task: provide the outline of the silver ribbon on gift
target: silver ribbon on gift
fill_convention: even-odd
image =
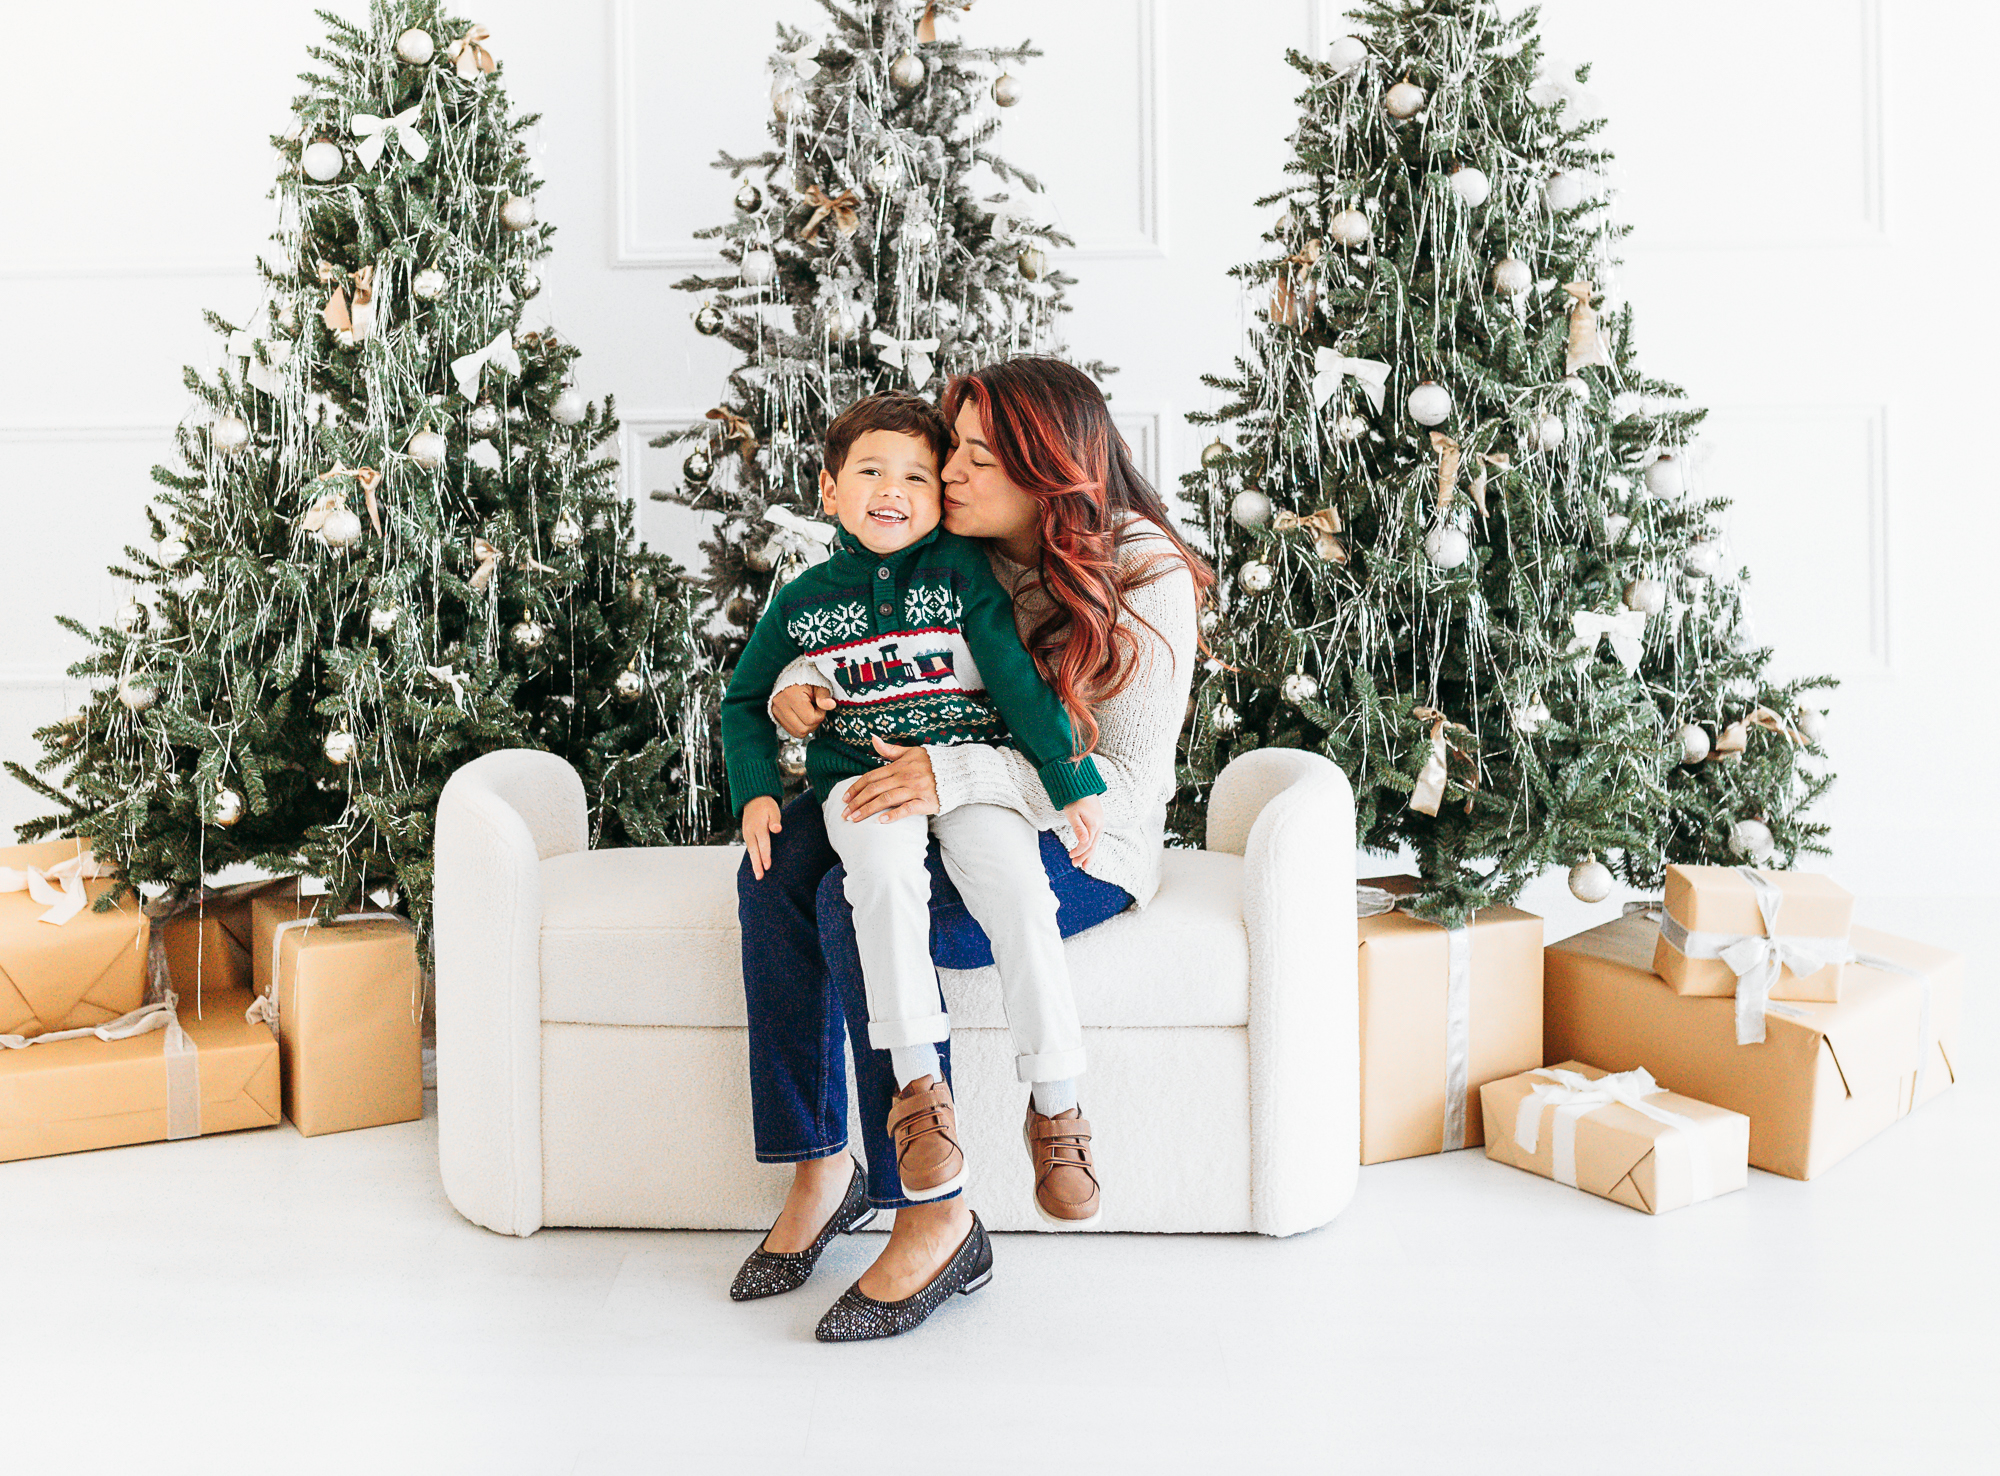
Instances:
[[[1778,934],[1777,921],[1784,898],[1782,890],[1753,867],[1741,866],[1734,869],[1751,884],[1765,929],[1763,936],[1692,931],[1667,911],[1660,920],[1661,938],[1689,959],[1721,959],[1736,976],[1736,1028],[1738,1045],[1761,1043],[1766,1039],[1765,1016],[1770,1007],[1770,992],[1785,967],[1801,979],[1833,964],[1857,961],[1856,951],[1845,939]]]
[[[1713,1196],[1713,1174],[1696,1122],[1646,1099],[1666,1091],[1642,1068],[1592,1079],[1574,1071],[1547,1067],[1532,1073],[1547,1080],[1537,1083],[1518,1108],[1514,1132],[1517,1145],[1526,1153],[1536,1153],[1543,1108],[1553,1108],[1552,1141],[1552,1174],[1558,1182],[1577,1188],[1575,1141],[1577,1120],[1611,1104],[1622,1104],[1673,1130],[1654,1141],[1657,1178],[1674,1174],[1673,1157],[1685,1158],[1693,1202]]]
[[[1469,1027],[1472,962],[1472,928],[1445,929],[1447,941],[1445,1103],[1442,1152],[1465,1148],[1469,1069]],[[1381,888],[1358,884],[1356,891],[1357,918],[1381,915],[1404,905],[1407,900]]]

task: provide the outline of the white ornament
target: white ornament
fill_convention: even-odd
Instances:
[[[1645,469],[1645,482],[1647,490],[1655,498],[1670,498],[1680,495],[1685,489],[1683,458],[1673,453],[1663,453]]]
[[[419,28],[411,28],[401,33],[395,44],[395,52],[399,59],[411,65],[420,66],[427,64],[433,57],[435,50],[434,40],[429,33]]]
[[[1272,503],[1267,495],[1255,489],[1247,489],[1236,495],[1231,504],[1230,516],[1238,525],[1247,529],[1262,526],[1270,519],[1272,512]]]
[[[1523,296],[1531,287],[1533,282],[1532,272],[1527,263],[1510,255],[1495,264],[1493,275],[1494,290],[1504,296],[1515,297]]]
[[[1384,97],[1384,105],[1390,116],[1399,119],[1407,119],[1413,116],[1424,106],[1426,95],[1424,89],[1404,79],[1390,87]]]
[[[1491,183],[1484,171],[1472,166],[1459,166],[1449,177],[1449,183],[1452,190],[1467,207],[1476,208],[1485,203],[1491,192]]]
[[[150,616],[147,606],[135,598],[128,598],[118,609],[114,617],[114,624],[120,632],[128,635],[143,632],[149,623]]]
[[[1015,106],[1022,98],[1022,86],[1018,79],[1004,72],[993,82],[992,95],[997,106],[1007,108]]]
[[[1329,48],[1327,58],[1328,64],[1338,74],[1349,73],[1367,58],[1367,48],[1361,40],[1352,36],[1343,36],[1334,40]]]
[[[1707,760],[1712,750],[1712,742],[1705,728],[1698,724],[1689,723],[1680,729],[1679,736],[1681,747],[1681,764],[1687,766],[1697,765]]]
[[[445,465],[449,445],[441,434],[430,430],[422,430],[412,435],[406,447],[407,453],[420,468],[427,470],[435,470]]]
[[[532,197],[510,194],[502,204],[500,212],[501,224],[510,231],[522,231],[536,223],[535,203]]]
[[[371,632],[378,635],[386,635],[396,628],[400,614],[399,607],[394,604],[383,604],[372,608],[367,619]]]
[[[744,250],[740,264],[740,275],[743,282],[750,287],[762,287],[772,282],[777,274],[777,265],[775,257],[768,249],[753,248]]]
[[[1238,582],[1241,588],[1250,593],[1261,593],[1270,589],[1275,581],[1274,572],[1268,564],[1253,560],[1242,564],[1238,571]]]
[[[1575,897],[1586,903],[1595,904],[1608,898],[1613,890],[1614,880],[1608,868],[1592,857],[1572,868],[1569,874],[1569,887]]]
[[[515,291],[522,300],[531,299],[540,293],[543,283],[539,275],[534,270],[525,270],[515,284]]]
[[[345,166],[345,156],[340,146],[328,140],[321,139],[306,146],[301,155],[301,166],[307,176],[317,182],[328,182],[338,177]]]
[[[1775,839],[1768,825],[1758,819],[1744,819],[1732,825],[1729,835],[1729,846],[1732,851],[1754,862],[1760,862],[1770,857],[1776,849]]]
[[[1686,574],[1695,578],[1712,578],[1720,568],[1722,557],[1722,548],[1719,542],[1707,538],[1689,546],[1682,554],[1681,567]]]
[[[1622,514],[1612,513],[1605,516],[1605,542],[1607,546],[1615,546],[1622,541],[1630,526],[1630,519]]]
[[[835,343],[847,343],[853,341],[862,331],[863,321],[860,313],[854,304],[842,301],[829,308],[825,318],[825,329],[828,339]]]
[[[1367,427],[1366,423],[1361,417],[1351,414],[1343,414],[1336,419],[1334,426],[1335,437],[1340,441],[1350,443],[1358,440],[1366,433]]]
[[[442,295],[448,285],[444,272],[434,267],[421,270],[412,279],[411,290],[416,297],[426,300],[433,300]]]
[[[117,685],[117,695],[120,702],[132,712],[142,711],[151,706],[156,699],[156,689],[141,676],[133,675],[121,678]]]
[[[566,549],[573,548],[580,544],[584,535],[584,530],[580,522],[571,514],[565,513],[558,518],[551,530],[551,539],[556,547]]]
[[[613,690],[615,697],[621,702],[630,704],[637,701],[645,694],[645,680],[635,671],[628,669],[623,671],[614,679]]]
[[[1612,399],[1612,409],[1615,418],[1621,421],[1636,418],[1644,412],[1645,404],[1643,395],[1628,391],[1614,395]]]
[[[215,420],[211,428],[211,439],[217,449],[226,453],[233,453],[247,444],[250,436],[249,426],[240,418],[232,414],[225,414]]]
[[[582,395],[575,388],[563,388],[551,403],[550,414],[556,424],[564,426],[575,425],[583,419],[587,411],[587,403]]]
[[[1202,635],[1211,636],[1221,627],[1221,617],[1219,612],[1213,609],[1203,611],[1198,620],[1198,625]]]
[[[170,538],[160,543],[158,550],[158,561],[165,566],[172,567],[179,564],[187,555],[188,548],[185,542],[176,538]]]
[[[1551,711],[1538,693],[1529,701],[1514,708],[1511,715],[1515,729],[1524,736],[1533,736],[1551,719]]]
[[[1340,211],[1333,215],[1328,224],[1328,235],[1335,244],[1346,247],[1356,247],[1366,244],[1371,234],[1371,224],[1366,214],[1358,209],[1349,208]]]
[[[213,804],[213,819],[215,824],[224,828],[233,827],[244,815],[244,798],[236,791],[225,786],[217,789]]]
[[[1561,386],[1571,399],[1581,402],[1590,399],[1590,385],[1580,376],[1572,374],[1565,377]]]
[[[343,766],[351,762],[358,752],[358,741],[353,733],[342,730],[338,730],[329,734],[323,744],[324,755],[333,764]]]
[[[320,540],[330,549],[343,550],[358,542],[362,536],[363,528],[359,516],[344,506],[330,511],[316,534]]]
[[[884,152],[875,159],[868,172],[867,182],[877,194],[887,193],[901,175],[901,166],[894,153]]]
[[[1544,413],[1537,419],[1534,435],[1537,447],[1544,451],[1553,451],[1561,447],[1566,437],[1567,427],[1562,418],[1552,413]]]
[[[1650,578],[1642,578],[1628,582],[1623,593],[1623,602],[1628,609],[1642,612],[1650,617],[1660,615],[1665,609],[1667,591],[1666,586],[1662,581]]]
[[[483,400],[473,406],[466,416],[467,429],[472,435],[481,437],[490,436],[499,430],[502,422],[500,411],[492,402]]]
[[[1544,197],[1549,209],[1557,213],[1572,209],[1582,201],[1585,187],[1585,177],[1579,170],[1564,170],[1551,177],[1544,185]]]
[[[1466,533],[1456,527],[1442,526],[1432,530],[1424,539],[1424,552],[1433,565],[1441,569],[1455,569],[1465,564],[1471,556],[1471,543]]]
[[[1423,381],[1408,396],[1407,409],[1412,419],[1425,426],[1436,426],[1450,417],[1453,408],[1451,396],[1448,390],[1432,381]]]
[[[909,92],[922,84],[927,71],[922,60],[906,49],[893,62],[889,70],[889,79],[896,88]]]
[[[1234,708],[1226,704],[1218,704],[1212,709],[1211,722],[1213,729],[1220,733],[1234,732],[1240,725],[1240,717]]]
[[[1281,693],[1285,700],[1296,705],[1314,700],[1319,695],[1320,687],[1316,679],[1302,671],[1286,676],[1281,684]]]
[[[1821,710],[1802,706],[1797,712],[1795,722],[1797,729],[1813,747],[1823,747],[1827,732],[1826,714]]]

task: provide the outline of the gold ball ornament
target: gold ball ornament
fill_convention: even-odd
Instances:
[[[153,704],[157,696],[156,690],[143,674],[132,674],[120,678],[116,690],[118,699],[129,711],[140,712],[145,710]]]
[[[1258,594],[1268,591],[1275,583],[1275,573],[1269,565],[1260,561],[1252,560],[1240,566],[1237,577],[1239,586],[1248,593]]]
[[[1732,852],[1755,863],[1760,863],[1770,858],[1776,848],[1775,838],[1766,822],[1754,818],[1737,821],[1730,829],[1728,843]]]
[[[412,435],[406,446],[407,453],[419,468],[433,471],[442,467],[447,460],[448,445],[444,436],[432,430],[422,430]]]
[[[1048,265],[1046,254],[1036,247],[1029,247],[1022,250],[1017,259],[1017,266],[1021,276],[1030,281],[1040,280],[1046,275]]]
[[[788,83],[773,88],[769,98],[774,116],[781,121],[788,121],[802,114],[807,108],[806,94],[797,87]]]
[[[1527,293],[1533,285],[1532,269],[1523,261],[1510,255],[1497,262],[1493,271],[1493,285],[1496,292],[1504,296],[1519,297]]]
[[[431,35],[421,28],[409,28],[396,39],[395,52],[399,59],[410,65],[421,66],[428,64],[435,53],[435,43]]]
[[[1363,211],[1352,207],[1335,213],[1328,222],[1328,236],[1337,245],[1352,248],[1364,245],[1369,241],[1372,230],[1371,222]]]
[[[218,451],[231,454],[242,449],[250,440],[250,431],[246,422],[234,414],[225,414],[214,420],[211,429],[211,441]]]
[[[358,515],[344,506],[330,511],[316,534],[326,547],[336,551],[343,551],[359,542],[363,534],[363,525]]]
[[[336,730],[328,735],[323,744],[323,753],[330,762],[338,766],[344,766],[352,762],[358,752],[358,741],[353,733],[343,730]]]
[[[517,232],[525,230],[536,223],[536,212],[532,196],[510,195],[503,201],[500,212],[501,223],[507,230]]]
[[[567,387],[560,391],[551,403],[550,410],[551,419],[557,424],[566,427],[576,425],[584,419],[588,407],[587,402],[580,392],[572,387]]]
[[[1623,602],[1628,609],[1639,611],[1650,617],[1662,614],[1666,606],[1667,589],[1663,581],[1650,578],[1642,578],[1628,582],[1623,593]]]
[[[1689,723],[1678,730],[1681,747],[1680,765],[1692,767],[1705,762],[1712,752],[1712,742],[1705,728],[1698,724]]]
[[[842,344],[850,342],[860,335],[864,326],[861,314],[853,303],[841,302],[833,305],[826,314],[824,324],[827,338],[833,343]]]
[[[1200,454],[1201,465],[1205,468],[1212,468],[1227,459],[1230,454],[1230,449],[1226,443],[1219,438],[1206,445]]]
[[[326,139],[319,139],[306,146],[301,153],[301,167],[306,176],[316,182],[326,183],[338,178],[345,166],[345,157],[340,145]]]
[[[618,701],[628,705],[637,702],[645,694],[645,680],[638,672],[628,669],[623,671],[613,680],[613,694]]]
[[[1391,117],[1401,120],[1409,119],[1422,109],[1428,98],[1425,90],[1405,79],[1390,87],[1384,97],[1384,107]]]
[[[926,69],[922,60],[906,49],[893,62],[889,70],[889,79],[896,88],[905,92],[913,90],[922,84],[926,75]]]
[[[1609,870],[1593,856],[1571,868],[1568,880],[1570,890],[1578,900],[1592,904],[1602,902],[1610,896],[1614,886],[1614,878]]]
[[[732,622],[740,626],[748,627],[754,623],[758,614],[758,606],[755,600],[747,596],[739,595],[728,602],[725,611],[726,617]]]
[[[1003,108],[1010,108],[1018,104],[1023,94],[1021,82],[1010,74],[1002,73],[992,84],[992,96],[996,105]]]
[[[242,795],[229,787],[218,787],[212,803],[212,823],[224,828],[233,827],[243,818],[245,807]]]
[[[532,653],[542,648],[548,640],[548,630],[542,623],[531,618],[516,623],[509,632],[509,639],[516,649],[523,653]]]

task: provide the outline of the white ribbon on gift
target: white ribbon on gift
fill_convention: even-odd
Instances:
[[[830,547],[834,538],[835,530],[831,525],[808,519],[781,506],[773,506],[766,509],[763,520],[774,526],[824,547]]]
[[[67,923],[82,911],[88,897],[83,881],[113,874],[111,869],[96,862],[93,851],[87,849],[74,856],[49,868],[31,866],[20,868],[0,867],[0,893],[26,891],[34,901],[48,908],[37,921],[59,926]]]
[[[1629,674],[1635,674],[1642,657],[1646,615],[1642,610],[1621,608],[1610,615],[1592,611],[1578,611],[1573,614],[1574,637],[1569,648],[1570,652],[1587,654],[1594,651],[1600,639],[1608,639],[1614,654]]]
[[[522,365],[515,347],[511,330],[504,328],[485,346],[451,361],[450,369],[463,396],[469,401],[476,401],[484,368],[490,363],[512,377],[520,377]]]
[[[1646,1099],[1664,1092],[1644,1067],[1593,1079],[1574,1071],[1547,1067],[1532,1074],[1549,1080],[1537,1083],[1516,1111],[1515,1140],[1523,1152],[1536,1153],[1543,1108],[1553,1107],[1552,1172],[1556,1181],[1577,1188],[1575,1144],[1577,1120],[1606,1106],[1620,1103],[1673,1130],[1654,1140],[1656,1170],[1676,1153],[1687,1159],[1692,1201],[1697,1202],[1713,1196],[1712,1170],[1696,1122]],[[1656,1172],[1656,1182],[1667,1174]]]
[[[941,342],[936,337],[924,339],[898,339],[874,329],[870,336],[877,349],[880,360],[892,367],[904,369],[909,376],[911,387],[919,390],[932,379],[934,370],[933,356]]]
[[[1470,992],[1472,968],[1472,928],[1445,929],[1447,942],[1445,1104],[1442,1152],[1465,1148],[1469,1071]],[[1356,918],[1380,915],[1405,906],[1407,900],[1382,888],[1356,884]]]
[[[405,154],[414,162],[422,164],[428,157],[430,146],[414,126],[422,109],[420,103],[390,118],[361,112],[353,114],[349,121],[350,131],[357,138],[356,152],[364,169],[373,169],[391,138],[400,144]]]
[[[281,922],[274,931],[272,944],[269,993],[257,997],[245,1013],[246,1023],[266,1023],[274,1038],[280,1038],[279,973],[282,939],[287,932],[324,925],[315,915]],[[396,922],[412,928],[409,920],[382,910],[338,914],[325,926],[354,921]],[[413,1018],[421,1009],[422,975],[419,971],[416,994],[412,1000]]]
[[[1352,375],[1374,410],[1379,413],[1383,410],[1386,384],[1391,372],[1391,366],[1379,361],[1343,356],[1336,350],[1322,346],[1316,348],[1313,392],[1316,400],[1323,404],[1337,392],[1344,377]]]
[[[1769,995],[1785,967],[1802,979],[1832,964],[1857,961],[1855,949],[1845,939],[1778,934],[1777,921],[1784,898],[1783,891],[1753,867],[1741,866],[1734,869],[1751,884],[1765,929],[1763,936],[1691,931],[1668,911],[1660,917],[1661,938],[1686,958],[1701,960],[1720,959],[1736,976],[1736,1032],[1739,1046],[1765,1041],[1765,1015],[1771,1007]]]

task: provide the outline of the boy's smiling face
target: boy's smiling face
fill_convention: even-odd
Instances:
[[[889,554],[910,546],[937,526],[941,515],[940,476],[934,451],[925,439],[898,431],[876,428],[855,439],[837,476],[822,469],[820,481],[823,508],[874,554]]]

